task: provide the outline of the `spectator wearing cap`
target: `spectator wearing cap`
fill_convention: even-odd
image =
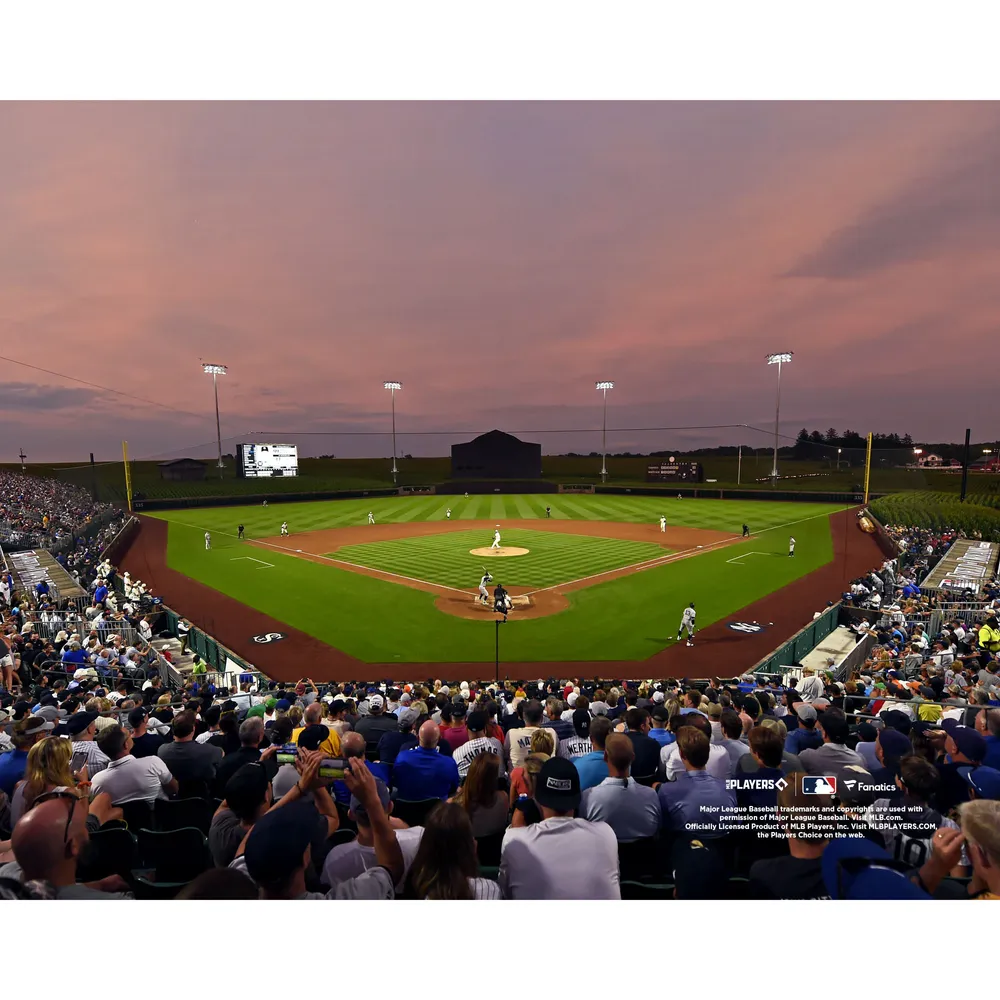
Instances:
[[[30,749],[38,742],[50,734],[55,727],[53,723],[37,716],[28,716],[14,724],[13,737],[14,749],[0,756],[0,788],[9,798],[13,796],[15,785],[24,778]]]
[[[752,899],[830,899],[823,877],[822,856],[830,841],[828,830],[816,822],[817,815],[833,809],[833,796],[805,794],[802,787],[802,774],[789,775],[788,784],[778,792],[777,800],[779,821],[785,829],[789,851],[788,855],[754,861],[749,870],[749,892]]]
[[[319,701],[314,701],[305,708],[303,715],[303,727],[293,730],[291,739],[292,743],[298,743],[302,732],[309,726],[319,725],[323,723],[324,707]],[[327,727],[328,736],[319,749],[329,758],[335,758],[340,757],[340,735]]]
[[[901,760],[908,755],[913,754],[913,747],[909,737],[895,728],[889,727],[879,730],[876,739],[876,757],[880,766],[871,772],[873,784],[895,786]],[[897,790],[889,793],[888,798],[899,799],[902,793]]]
[[[185,785],[194,787],[201,783],[207,788],[212,787],[217,769],[223,758],[223,753],[219,748],[210,744],[199,744],[195,742],[195,716],[193,712],[184,711],[174,717],[171,726],[174,740],[160,747],[156,754],[168,767],[183,789]]]
[[[607,764],[605,757],[606,742],[613,729],[613,722],[604,714],[590,720],[588,732],[592,750],[582,756],[574,758],[572,762],[579,774],[581,791],[585,791],[600,784],[608,774]]]
[[[397,757],[393,771],[394,798],[409,801],[421,801],[435,798],[446,799],[457,791],[460,782],[457,766],[453,758],[439,752],[440,729],[429,719],[419,729],[417,746],[401,752]]]
[[[853,766],[864,768],[864,761],[857,753],[846,746],[846,740],[849,734],[849,725],[843,710],[828,707],[822,714],[819,723],[823,738],[821,747],[805,749],[798,756],[807,773],[813,775],[834,774],[846,767]]]
[[[32,808],[19,819],[13,830],[11,844],[15,858],[21,870],[21,881],[27,884],[37,881],[45,883],[55,899],[101,900],[132,898],[123,879],[116,874],[91,885],[77,884],[77,864],[91,840],[87,822],[88,812],[86,798],[72,788],[60,787],[39,795],[35,800]]]
[[[335,845],[327,854],[320,878],[322,885],[334,889],[377,865],[374,835],[367,808],[355,794],[349,797],[348,817],[357,825],[357,837],[348,843]],[[416,854],[424,831],[422,827],[396,829],[396,837],[402,857],[403,873],[398,884],[402,883]],[[376,778],[376,788],[380,809],[388,820],[391,816],[393,806],[389,791],[384,782]]]
[[[656,691],[653,698],[654,706],[651,711],[651,727],[648,733],[649,737],[657,742],[661,748],[675,741],[675,736],[666,728],[670,718],[670,713],[663,701],[663,692]],[[656,700],[658,694],[661,701]]]
[[[375,757],[381,739],[384,734],[396,731],[398,723],[396,717],[385,712],[385,701],[381,694],[375,693],[368,696],[368,704],[369,714],[359,719],[354,729],[358,733],[364,737],[366,744],[366,753],[370,756]]]
[[[573,735],[565,740],[560,740],[557,751],[557,755],[571,761],[583,757],[592,752],[593,747],[589,735],[592,720],[587,709],[577,709],[572,714],[571,723],[573,727]]]
[[[1000,804],[995,797],[989,800],[979,799],[963,804],[959,811],[959,819],[973,873],[968,889],[970,897],[978,899],[1000,900]]]
[[[692,727],[703,733],[710,743],[709,755],[705,769],[710,776],[723,781],[731,777],[732,771],[731,756],[723,745],[711,743],[711,727],[708,717],[701,713],[689,713],[674,719],[676,741],[660,750],[660,775],[667,781],[673,781],[679,776],[684,775],[687,769],[680,753],[679,743],[681,729]]]
[[[403,861],[396,835],[380,803],[375,780],[361,759],[350,760],[351,770],[345,773],[345,780],[352,792],[367,809],[371,824],[377,864],[359,875],[341,883],[327,893],[308,892],[306,888],[306,871],[311,863],[312,843],[318,816],[315,805],[311,802],[297,801],[274,807],[256,822],[246,839],[242,866],[258,886],[263,899],[394,899],[394,886],[403,875]],[[303,771],[301,781],[317,792],[322,792],[322,778],[317,785],[317,773],[321,755],[317,753]]]
[[[107,767],[109,760],[105,753],[95,743],[99,713],[92,711],[84,711],[73,714],[60,727],[60,731],[70,734],[73,744],[73,758],[82,759],[87,766],[91,780],[101,771]]]
[[[459,697],[448,706],[447,710],[442,709],[442,720],[448,723],[440,727],[442,743],[446,742],[453,752],[470,738],[466,722],[467,707],[464,701]]]
[[[951,727],[945,738],[944,745],[945,758],[936,762],[941,776],[941,785],[937,794],[936,804],[944,814],[969,798],[969,782],[964,771],[971,768],[979,768],[986,752],[985,738],[973,728],[962,726]]]
[[[531,825],[508,828],[502,844],[499,883],[504,895],[510,899],[620,899],[617,840],[613,830],[605,822],[591,822],[573,816],[581,801],[580,777],[575,764],[555,756],[543,764],[535,785],[534,797],[542,816],[542,821]]]
[[[787,735],[785,745],[785,750],[799,757],[804,750],[817,749],[823,744],[823,735],[817,728],[818,714],[816,709],[812,704],[802,701],[795,704],[794,713],[797,724]]]
[[[606,741],[604,756],[609,775],[598,785],[582,792],[579,813],[586,820],[606,822],[613,830],[619,842],[628,842],[657,836],[661,823],[661,810],[657,793],[651,788],[642,785],[629,776],[635,757],[634,746],[626,734],[611,734]]]
[[[476,710],[467,715],[466,726],[468,739],[454,750],[453,758],[457,766],[460,779],[465,781],[472,761],[481,754],[487,753],[496,754],[500,762],[500,774],[503,774],[503,746],[499,741],[486,735],[487,715],[484,711]]]
[[[706,770],[712,747],[709,736],[701,727],[688,724],[678,728],[676,743],[670,749],[676,748],[676,759],[684,770],[675,773],[674,779],[660,785],[658,791],[664,829],[673,831],[682,837],[697,839],[713,838],[724,835],[717,823],[721,811],[730,810],[737,804],[734,792],[727,788],[725,780],[715,777]],[[729,756],[719,747],[728,767]],[[688,832],[692,825],[696,832]]]
[[[271,807],[273,800],[270,780],[263,767],[256,763],[243,763],[228,779],[224,787],[224,797],[212,819],[208,837],[209,847],[215,866],[226,867],[233,861],[238,848],[254,825]]]
[[[151,804],[158,798],[165,799],[176,794],[178,790],[178,784],[163,761],[155,757],[135,758],[132,754],[132,735],[119,725],[114,725],[103,730],[97,740],[98,745],[108,758],[109,762],[106,767],[92,778],[91,793],[95,795],[105,791],[110,797],[112,805],[116,806],[135,801],[145,801]]]
[[[133,742],[132,755],[138,758],[157,755],[158,749],[166,743],[165,737],[149,730],[150,722],[149,712],[145,707],[139,706],[129,711],[127,718],[128,724],[132,731],[132,738]]]
[[[393,765],[399,753],[403,750],[417,745],[417,739],[413,732],[413,728],[419,718],[419,713],[414,709],[407,706],[401,706],[397,716],[397,731],[385,733],[380,739],[378,747],[378,756],[381,763],[388,765]]]
[[[824,694],[824,683],[822,677],[818,676],[813,668],[805,667],[802,672],[803,677],[797,688],[804,702],[809,703],[813,703],[817,698],[821,698]]]

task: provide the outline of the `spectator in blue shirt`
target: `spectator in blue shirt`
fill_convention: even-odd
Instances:
[[[13,735],[14,750],[0,755],[0,789],[6,793],[8,798],[12,797],[16,784],[24,778],[29,750],[35,743],[48,736],[54,728],[54,724],[39,716],[31,715],[15,724]]]
[[[420,728],[418,734],[419,746],[403,751],[396,758],[392,781],[396,798],[408,801],[419,801],[433,798],[446,799],[457,791],[459,784],[458,768],[453,758],[439,752],[438,747],[440,732],[438,725],[429,719]]]
[[[739,806],[776,807],[779,787],[773,784],[783,777],[782,767],[784,747],[784,743],[779,733],[771,728],[757,725],[750,731],[749,738],[750,752],[759,765],[758,769],[751,774],[738,775],[737,801]]]
[[[83,664],[87,663],[87,655],[78,641],[69,642],[64,648],[61,657],[62,662],[67,663]]]
[[[598,785],[609,776],[608,768],[604,756],[606,741],[613,728],[613,723],[608,717],[602,715],[591,720],[589,728],[589,736],[592,747],[592,752],[572,760],[580,775],[580,782],[581,792],[587,789]]]
[[[102,581],[98,585],[94,593],[94,604],[103,604],[107,598],[108,594],[108,588]]]
[[[796,755],[807,749],[817,749],[824,744],[821,732],[815,728],[818,716],[816,710],[811,704],[804,702],[799,702],[794,706],[799,725],[789,732],[785,741],[785,750]]]
[[[977,728],[984,734],[987,746],[986,754],[983,760],[983,766],[989,767],[1000,770],[1000,710],[996,709],[982,710],[979,714],[979,724]]]
[[[723,780],[711,776],[705,770],[710,754],[710,740],[699,728],[686,724],[677,731],[678,750],[685,769],[674,781],[664,782],[658,790],[663,819],[663,828],[690,839],[703,840],[724,836],[727,830],[718,828],[723,811],[731,812],[736,805],[736,797]]]
[[[651,710],[651,727],[647,735],[659,743],[661,747],[675,742],[675,736],[666,727],[669,720],[669,710],[662,704],[658,704]]]

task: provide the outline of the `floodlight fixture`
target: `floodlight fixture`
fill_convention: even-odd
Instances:
[[[777,462],[779,442],[780,407],[780,392],[781,370],[782,364],[791,362],[793,352],[784,352],[766,355],[766,365],[778,365],[776,412],[772,474],[772,479],[775,486],[778,478],[778,467]]]
[[[217,428],[218,458],[218,467],[220,471],[220,479],[222,474],[223,464],[221,446],[221,427],[219,413],[218,386],[218,376],[227,374],[228,369],[226,365],[202,363],[203,373],[212,375],[213,381]]]
[[[603,392],[604,399],[603,412],[602,447],[602,468],[601,472],[602,482],[606,482],[607,475],[606,464],[606,434],[607,400],[607,391],[614,389],[615,382],[611,380],[605,380],[595,382],[596,389]]]
[[[397,481],[396,445],[395,426],[395,416],[394,399],[395,391],[402,389],[402,382],[394,380],[386,380],[383,384],[384,389],[390,390],[392,403],[392,436],[393,458],[392,472],[394,485]]]

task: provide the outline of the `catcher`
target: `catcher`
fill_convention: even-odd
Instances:
[[[512,608],[512,603],[510,598],[505,589],[498,583],[494,593],[494,608],[495,612],[504,616],[504,620],[506,621],[508,613]]]
[[[492,582],[493,578],[489,572],[484,570],[484,574],[481,579],[477,600],[481,602],[485,606],[489,606],[489,593],[487,588],[487,584]]]

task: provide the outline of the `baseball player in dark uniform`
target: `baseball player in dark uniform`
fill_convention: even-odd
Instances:
[[[494,592],[494,602],[495,612],[499,614],[503,614],[505,622],[511,605],[508,595],[502,585],[498,583]]]
[[[245,539],[244,532],[244,526],[242,523],[238,525],[238,539]]]
[[[750,537],[750,531],[748,525],[744,523],[742,526],[742,537],[747,538],[745,537]]]

